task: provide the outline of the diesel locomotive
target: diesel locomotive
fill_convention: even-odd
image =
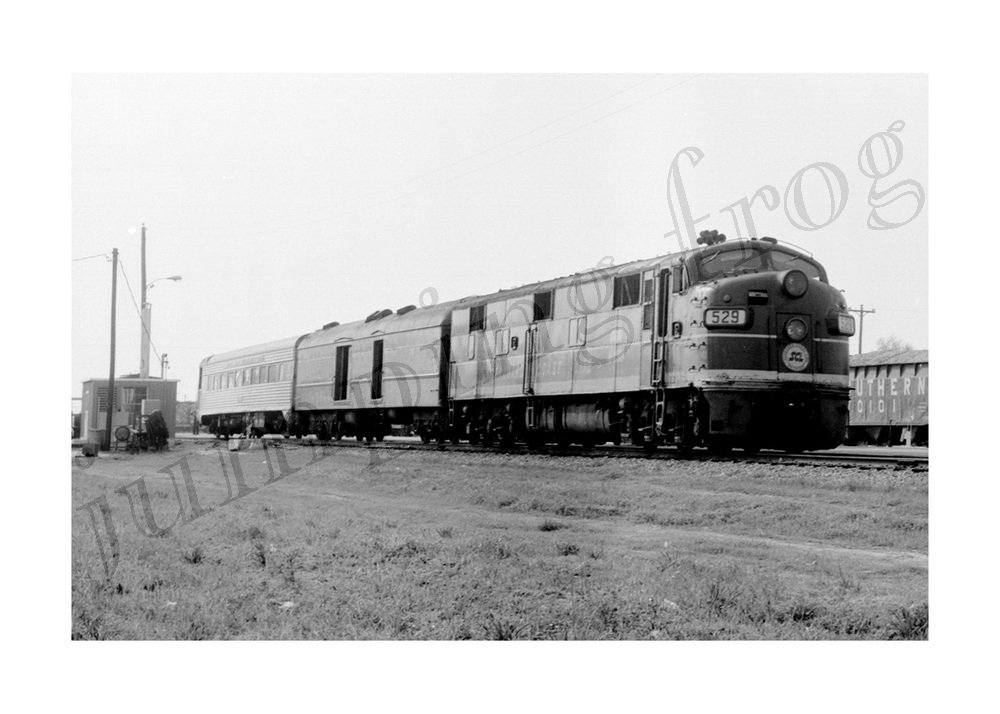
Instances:
[[[848,341],[855,324],[841,293],[830,285],[825,269],[807,253],[771,238],[731,241],[714,232],[703,232],[695,249],[426,307],[376,311],[360,322],[330,324],[304,336],[204,359],[201,367],[199,401],[200,422],[214,434],[251,433],[315,434],[320,438],[383,439],[393,425],[406,425],[424,438],[478,443],[641,444],[651,450],[663,444],[688,449],[702,445],[714,450],[775,448],[791,451],[831,448],[843,442],[849,417]]]

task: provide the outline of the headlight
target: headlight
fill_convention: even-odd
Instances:
[[[792,318],[785,324],[785,332],[788,338],[797,342],[803,340],[807,333],[807,326],[805,322],[798,318]]]
[[[785,293],[791,297],[796,298],[802,297],[807,291],[809,286],[809,279],[802,271],[796,270],[792,270],[787,272],[782,282],[782,286]]]

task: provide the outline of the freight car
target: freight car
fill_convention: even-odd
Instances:
[[[872,352],[850,356],[850,374],[853,391],[850,412],[848,443],[885,445],[900,444],[927,446],[929,441],[929,413],[928,409],[929,371],[929,350],[900,350],[887,352]]]
[[[632,443],[655,446],[801,450],[827,448],[841,444],[848,424],[848,339],[855,329],[841,293],[829,285],[825,269],[804,252],[770,238],[730,242],[713,231],[702,233],[702,248],[423,308],[377,311],[361,322],[333,324],[296,339],[208,359],[203,364],[202,390],[209,386],[201,423],[226,431],[256,429],[339,438],[382,439],[392,424],[407,424],[425,439],[480,442]],[[257,404],[247,390],[247,366],[279,352],[289,371],[273,401]],[[213,385],[231,394],[211,395]]]

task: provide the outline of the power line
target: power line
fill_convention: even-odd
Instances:
[[[106,253],[100,253],[89,256],[74,259],[70,262],[77,262],[94,258],[99,257],[104,257],[110,262],[112,257]]]
[[[379,202],[330,216],[279,227],[273,230],[284,230],[303,227],[334,220],[368,210],[430,190],[512,159],[604,120],[633,108],[700,76],[699,72],[666,88],[626,106],[532,145],[526,148],[460,174],[415,190],[389,198]],[[423,175],[430,175],[440,170],[436,170]],[[524,135],[535,133],[531,131]],[[490,150],[485,150],[478,155]]]
[[[491,162],[471,169],[460,174],[409,192],[390,197],[380,201],[330,215],[294,223],[279,224],[271,228],[253,229],[274,232],[304,227],[335,220],[368,210],[430,190],[509,160],[635,107],[700,76],[699,72],[621,108],[598,117],[590,121]],[[344,206],[436,174],[483,155],[525,137],[537,133],[558,123],[628,92],[661,76],[657,74],[540,126],[453,162],[382,188],[372,190],[350,200],[334,204],[333,208]],[[329,209],[314,209],[298,215],[303,216]],[[248,229],[239,233],[252,232]]]
[[[149,339],[152,348],[158,360],[161,358],[151,338],[151,335],[148,327],[142,318],[142,314],[136,301],[121,260],[119,259],[118,263],[127,287],[129,293],[138,315],[144,332]]]
[[[341,201],[328,208],[318,208],[306,211],[299,216],[305,216],[351,204],[414,182],[441,172],[481,156],[501,147],[550,127],[558,123],[628,92],[661,76],[661,73],[651,76],[614,93],[535,128],[488,147],[477,152],[420,174],[402,180],[395,183],[365,192],[346,201]],[[279,226],[270,230],[283,230],[293,226]],[[363,207],[342,215],[348,215],[359,210],[367,210]],[[331,220],[340,216],[334,216],[317,220]]]

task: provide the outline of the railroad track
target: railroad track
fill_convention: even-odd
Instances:
[[[259,442],[265,447],[292,445],[301,448],[317,447],[354,448],[393,451],[433,451],[459,453],[498,453],[549,456],[573,456],[585,458],[624,458],[658,460],[762,463],[778,465],[825,466],[925,471],[929,469],[928,455],[908,453],[896,454],[882,452],[865,454],[852,450],[838,451],[834,450],[796,454],[766,451],[747,453],[737,450],[726,453],[711,452],[705,449],[696,449],[686,452],[670,448],[661,448],[650,453],[640,447],[604,445],[586,448],[579,446],[560,447],[555,445],[534,446],[520,445],[505,447],[488,447],[480,445],[423,443],[417,438],[389,437],[381,442],[362,442],[352,439],[321,441],[312,437],[251,440],[241,439],[235,451]],[[198,436],[187,436],[182,440],[225,442],[210,435]]]

